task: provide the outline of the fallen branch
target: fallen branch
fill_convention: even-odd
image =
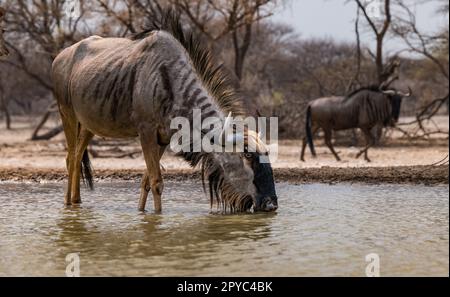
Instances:
[[[32,141],[45,140],[49,140],[61,133],[63,131],[63,127],[64,126],[60,125],[41,135],[39,135],[33,134],[33,135],[31,139]]]
[[[49,106],[49,107],[39,123],[33,132],[31,138],[29,139],[33,141],[44,140],[49,140],[57,135],[63,131],[63,128],[61,124],[57,127],[42,135],[38,135],[40,131],[45,124],[49,118],[53,113],[57,112],[57,105],[58,104],[54,103]]]
[[[97,150],[91,149],[89,150],[93,158],[120,158],[118,159],[125,158],[129,158],[134,159],[135,157],[135,155],[143,153],[142,152],[142,150],[138,150],[129,152],[113,153],[101,153]]]
[[[416,115],[416,119],[410,122],[398,124],[394,129],[402,133],[404,135],[401,137],[407,137],[408,139],[412,139],[427,138],[432,135],[442,134],[448,136],[449,131],[445,131],[440,129],[436,123],[432,119],[439,111],[442,107],[449,99],[449,93],[444,97],[435,99],[421,109]],[[407,131],[401,128],[403,126],[410,126],[413,125],[417,125],[413,132]],[[434,126],[436,130],[430,130],[426,128],[424,122],[431,122]]]

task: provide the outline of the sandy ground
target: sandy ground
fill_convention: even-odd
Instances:
[[[337,182],[341,181],[356,182],[392,182],[435,183],[448,183],[448,166],[429,166],[442,160],[448,156],[449,152],[448,140],[445,136],[435,136],[432,140],[411,141],[399,138],[396,134],[392,139],[388,140],[383,147],[372,148],[369,152],[372,163],[354,157],[360,148],[352,147],[336,147],[343,161],[337,162],[321,140],[316,140],[318,157],[313,160],[308,150],[306,156],[306,162],[300,162],[300,140],[280,141],[278,159],[273,164],[277,179],[281,181],[298,182]],[[0,180],[24,180],[63,179],[65,175],[65,142],[63,134],[50,141],[29,141],[33,125],[27,118],[21,117],[13,119],[13,130],[7,131],[2,124],[0,131]],[[95,157],[91,159],[97,178],[118,178],[125,179],[138,178],[145,169],[145,164],[137,140],[126,140],[118,141],[99,139],[95,139],[90,148]],[[167,151],[162,160],[166,178],[187,178],[192,177],[194,173],[184,161]],[[440,117],[436,121],[440,128],[448,131],[449,117]],[[132,158],[127,154],[132,152]]]

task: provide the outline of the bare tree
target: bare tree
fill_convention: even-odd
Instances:
[[[359,8],[362,12],[369,26],[373,32],[375,36],[376,44],[376,52],[371,56],[374,56],[376,67],[378,82],[380,84],[384,82],[388,78],[384,72],[384,57],[383,53],[384,47],[384,41],[387,34],[391,25],[392,20],[391,7],[391,0],[384,0],[384,12],[383,21],[379,22],[375,17],[371,16],[367,9],[369,3],[364,3],[360,0],[355,0]]]
[[[124,0],[120,1],[114,0],[95,0],[92,9],[101,15],[103,27],[106,32],[109,36],[115,35],[116,36],[124,37],[129,34],[133,34],[138,32],[143,29],[146,21],[149,20],[154,19],[161,15],[162,9],[169,4],[169,0]],[[116,32],[111,32],[115,27],[118,31]],[[111,21],[115,22],[116,26],[111,22]]]
[[[29,1],[23,0],[7,0],[8,18],[7,17],[8,31],[10,32],[33,41],[39,46],[38,50],[47,53],[52,60],[58,54],[61,49],[76,42],[81,38],[79,26],[86,12],[84,0],[78,0],[79,10],[79,14],[71,16],[67,15],[66,6],[73,1],[65,0],[56,0],[52,1],[42,0]]]
[[[438,34],[432,35],[425,34],[418,29],[416,16],[408,6],[401,1],[397,4],[402,8],[406,15],[406,17],[399,16],[393,27],[393,31],[395,35],[403,40],[408,47],[408,51],[424,56],[432,62],[443,77],[444,77],[447,82],[449,78],[448,55],[448,50],[449,36],[448,27]]]
[[[203,33],[210,41],[214,42],[225,37],[230,36],[233,45],[234,53],[234,71],[239,81],[243,79],[243,74],[246,57],[252,41],[254,25],[260,21],[273,15],[273,12],[277,4],[282,1],[276,0],[219,0],[215,1],[209,0],[196,0],[192,1],[184,0],[172,0],[171,2],[187,16],[196,29]]]
[[[417,123],[418,128],[411,134],[403,130],[400,130],[408,137],[428,136],[433,134],[448,133],[448,131],[442,131],[438,129],[434,131],[427,131],[423,122],[430,121],[440,110],[446,103],[448,109],[449,95],[449,87],[448,83],[449,79],[449,34],[448,27],[444,28],[439,32],[435,34],[426,34],[420,31],[417,25],[416,14],[404,3],[398,0],[398,6],[403,10],[403,16],[398,16],[392,30],[396,36],[403,40],[407,47],[408,51],[424,57],[434,65],[434,68],[441,77],[441,84],[446,86],[446,94],[440,96],[425,103],[416,113],[416,120],[412,123],[407,124]],[[448,14],[448,1],[442,1],[443,3],[438,12]]]
[[[50,65],[59,52],[64,48],[76,42],[82,38],[79,28],[80,23],[85,13],[84,4],[84,0],[79,0],[80,13],[74,18],[68,17],[65,10],[68,0],[56,0],[52,1],[42,0],[29,1],[25,0],[6,0],[5,6],[8,11],[6,21],[8,25],[8,32],[12,40],[9,44],[13,49],[17,58],[11,61],[4,62],[25,72],[32,78],[43,84],[44,87],[51,89],[51,83],[43,78],[42,72],[36,73],[27,67],[28,63],[25,52],[25,47],[32,44],[34,52],[47,60]],[[28,44],[24,44],[23,40],[27,40]]]
[[[255,23],[272,15],[275,7],[282,0],[219,0],[215,1],[207,0],[126,0],[122,1],[108,0],[96,0],[97,6],[96,11],[105,14],[116,22],[122,28],[114,35],[123,36],[132,33],[138,32],[144,25],[146,20],[153,19],[159,15],[164,7],[171,6],[180,11],[193,27],[196,30],[202,33],[211,43],[215,43],[222,39],[227,37],[231,38],[233,46],[234,66],[233,66],[236,77],[240,80],[242,80],[245,61],[252,40]]]
[[[76,2],[65,0],[36,0],[32,1],[22,0],[5,0],[5,6],[8,12],[6,22],[8,26],[9,48],[12,49],[12,58],[1,62],[22,72],[38,83],[49,92],[53,91],[50,75],[51,63],[58,53],[64,48],[80,40],[83,36],[80,29],[80,25],[86,12],[85,7],[85,0],[80,0]],[[78,15],[68,15],[68,5],[74,4],[79,5],[77,8]],[[36,61],[39,61],[37,68]],[[43,127],[43,124],[37,127]],[[33,135],[36,136],[37,132]]]
[[[356,68],[354,76],[352,78],[349,83],[347,87],[347,93],[351,91],[354,86],[359,86],[361,85],[360,78],[361,71],[362,57],[361,42],[360,29],[360,10],[358,6],[357,9],[356,18],[354,24],[354,28],[356,39]]]

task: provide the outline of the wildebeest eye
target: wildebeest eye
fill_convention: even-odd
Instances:
[[[244,157],[247,159],[252,159],[253,158],[253,154],[249,153],[244,153]]]

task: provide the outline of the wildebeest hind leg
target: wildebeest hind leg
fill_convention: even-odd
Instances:
[[[305,155],[305,151],[307,144],[307,140],[306,136],[305,136],[302,141],[302,145],[300,157],[301,161],[305,162],[304,155]]]
[[[325,142],[328,147],[331,151],[335,157],[337,161],[341,161],[340,157],[339,156],[334,149],[333,145],[332,144],[332,132],[329,130],[325,130]]]
[[[302,141],[302,146],[301,150],[300,159],[301,161],[305,162],[305,158],[304,157],[306,149],[307,143],[307,137],[305,136]],[[313,127],[312,130],[312,135],[313,139],[314,137],[317,133],[319,129],[319,127]]]
[[[72,204],[77,204],[81,203],[80,190],[80,183],[81,169],[83,156],[91,139],[93,138],[94,134],[80,125],[77,140],[75,153],[73,173],[72,180],[72,193],[71,200]]]
[[[151,189],[150,182],[150,178],[148,172],[149,171],[146,171],[143,176],[141,183],[141,190],[139,204],[139,208],[138,206],[139,211],[145,211],[146,202],[147,202],[148,195]],[[166,147],[160,147],[160,158],[161,158],[165,151]]]

